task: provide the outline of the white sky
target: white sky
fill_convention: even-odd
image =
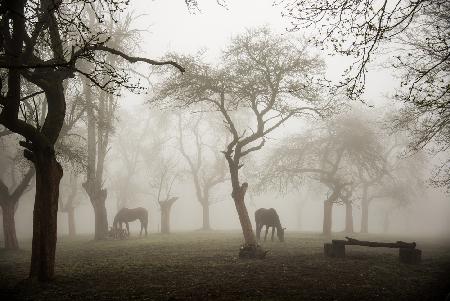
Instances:
[[[170,51],[181,53],[194,53],[201,49],[207,49],[207,58],[211,60],[217,59],[221,51],[227,44],[231,37],[242,32],[247,28],[267,25],[275,31],[282,34],[289,25],[289,19],[281,17],[281,7],[272,5],[273,0],[226,0],[228,10],[220,6],[213,0],[199,0],[199,6],[201,11],[194,14],[189,12],[183,0],[131,0],[130,10],[137,15],[143,15],[135,20],[134,28],[149,30],[142,34],[142,55],[151,58],[160,58]],[[372,104],[378,104],[385,95],[392,92],[397,83],[387,71],[371,70],[368,75],[368,81],[365,99]],[[327,64],[327,76],[332,79],[338,79],[343,70],[348,66],[350,60],[342,57],[329,57],[323,54]],[[311,35],[310,31],[301,34]]]

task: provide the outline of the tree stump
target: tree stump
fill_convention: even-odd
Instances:
[[[324,246],[324,254],[329,257],[334,257],[341,258],[345,257],[345,243],[342,243],[334,241],[331,243],[325,243]]]
[[[421,250],[413,248],[399,248],[399,258],[400,262],[410,264],[416,264],[421,262],[421,254],[422,254]]]
[[[332,246],[332,251],[333,257],[341,258],[345,257],[345,243],[337,242],[333,241]]]

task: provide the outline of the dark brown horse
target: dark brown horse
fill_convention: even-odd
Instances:
[[[269,227],[272,227],[272,231],[271,242],[274,238],[275,227],[277,230],[277,235],[280,241],[280,242],[284,242],[284,232],[285,228],[282,227],[280,221],[278,214],[274,208],[267,209],[263,208],[259,208],[261,209],[256,210],[255,214],[256,232],[257,240],[260,241],[260,234],[261,230],[264,225],[266,226],[264,241],[266,241],[267,236]]]
[[[114,219],[113,226],[116,230],[118,225],[121,230],[122,228],[122,223],[125,223],[128,234],[130,234],[129,227],[129,222],[131,222],[139,219],[141,225],[140,236],[142,235],[142,231],[145,230],[145,235],[147,236],[148,215],[148,211],[145,208],[139,207],[131,209],[127,208],[122,208],[116,215]]]

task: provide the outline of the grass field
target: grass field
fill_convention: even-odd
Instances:
[[[80,237],[75,240],[59,239],[57,252],[55,281],[49,284],[38,284],[22,280],[27,277],[30,257],[30,242],[22,242],[22,251],[14,252],[0,251],[0,300],[28,299],[37,300],[257,300],[443,300],[450,289],[450,244],[417,240],[418,246],[423,252],[423,262],[417,266],[399,263],[397,249],[357,247],[347,247],[347,257],[342,259],[326,258],[323,254],[323,243],[330,240],[317,234],[288,232],[285,243],[265,243],[264,247],[270,252],[265,260],[241,260],[237,258],[241,237],[240,232],[192,232],[167,235],[151,234],[146,238],[141,239],[134,237],[128,240],[95,242],[89,237]],[[373,240],[397,240],[397,237],[380,237],[367,235],[354,237]]]

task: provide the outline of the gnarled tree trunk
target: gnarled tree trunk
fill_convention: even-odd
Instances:
[[[245,182],[237,189],[233,189],[233,198],[238,215],[241,226],[243,233],[245,244],[255,246],[257,245],[256,239],[249,216],[245,203],[245,197],[246,191],[249,185]]]
[[[34,155],[36,174],[36,191],[33,220],[32,258],[31,259],[30,278],[37,278],[42,281],[46,281],[52,279],[54,275],[55,252],[56,248],[57,232],[57,218],[59,191],[59,184],[63,174],[61,166],[56,160],[54,153],[40,152],[35,151]]]

